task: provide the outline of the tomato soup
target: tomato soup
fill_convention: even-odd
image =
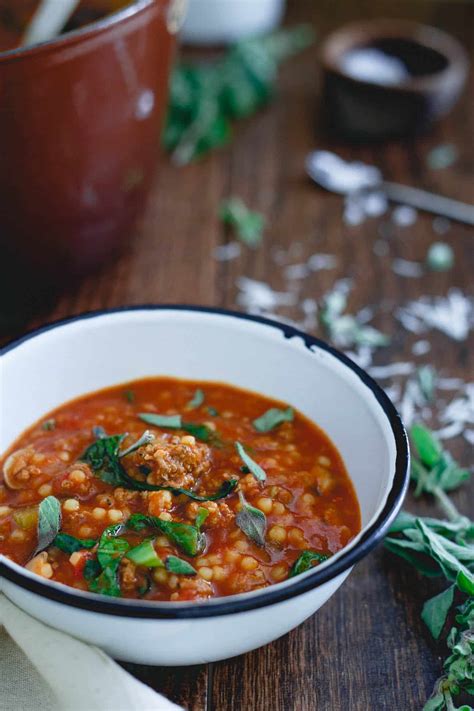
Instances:
[[[23,434],[0,460],[0,552],[40,576],[83,590],[116,597],[163,601],[198,600],[246,592],[278,583],[324,562],[349,542],[361,530],[360,511],[354,490],[338,450],[321,429],[289,405],[223,383],[195,382],[159,377],[136,381],[86,395],[53,411]]]

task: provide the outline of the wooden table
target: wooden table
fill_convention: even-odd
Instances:
[[[272,248],[297,242],[304,257],[320,251],[338,255],[338,269],[318,272],[305,282],[303,296],[319,298],[339,276],[353,276],[355,284],[350,301],[351,313],[365,305],[394,304],[425,294],[444,294],[451,284],[467,290],[472,286],[472,230],[453,224],[445,238],[455,250],[456,263],[453,271],[410,279],[396,276],[390,266],[394,256],[423,261],[429,245],[436,239],[430,216],[420,216],[413,227],[395,227],[389,240],[390,255],[377,258],[372,248],[387,217],[369,220],[359,227],[348,227],[342,222],[342,199],[319,191],[304,178],[303,161],[308,149],[331,145],[342,154],[378,164],[388,179],[416,185],[472,202],[472,127],[473,107],[467,90],[453,113],[431,135],[412,143],[393,143],[375,148],[353,149],[328,143],[317,131],[317,46],[287,64],[281,75],[279,98],[267,109],[238,127],[233,144],[199,163],[179,170],[165,162],[156,178],[150,208],[127,254],[52,303],[38,301],[27,328],[83,311],[146,302],[184,302],[235,308],[237,276],[244,275],[271,283],[275,289],[283,288],[281,272],[272,259]],[[126,666],[133,674],[190,710],[301,711],[420,709],[439,673],[444,648],[434,643],[420,618],[421,605],[436,589],[407,566],[380,549],[359,564],[344,585],[318,613],[285,637],[255,652],[223,662],[181,669]],[[472,47],[473,3],[363,0],[353,4],[344,0],[290,0],[289,22],[312,21],[319,37],[348,20],[374,16],[414,18],[446,29]],[[213,259],[213,249],[233,239],[216,217],[220,200],[236,194],[269,218],[264,246],[255,252],[243,248],[241,258],[224,263]],[[447,375],[469,379],[469,350],[466,342],[457,343],[434,331],[429,337],[433,348],[426,359]],[[398,327],[390,308],[380,312],[374,324],[394,337],[391,346],[378,356],[380,364],[413,358],[410,348],[414,338]],[[461,154],[453,167],[436,171],[427,169],[425,157],[431,146],[453,142]],[[457,439],[451,449],[464,463],[468,463],[468,446]],[[456,503],[467,513],[470,499],[467,486],[455,496]],[[417,511],[436,513],[430,503],[416,502]]]

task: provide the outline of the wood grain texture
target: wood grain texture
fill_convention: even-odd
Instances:
[[[394,142],[380,147],[350,147],[329,142],[318,130],[318,67],[316,46],[289,63],[282,71],[278,101],[253,118],[238,125],[232,145],[197,164],[180,170],[164,162],[155,182],[149,209],[126,254],[113,264],[85,280],[78,288],[51,301],[37,296],[28,327],[86,310],[146,302],[183,302],[236,307],[236,280],[241,274],[269,282],[276,290],[284,287],[282,273],[273,260],[275,248],[291,249],[295,264],[316,251],[338,255],[338,269],[315,273],[298,288],[298,296],[319,299],[337,277],[352,276],[355,284],[349,307],[350,312],[369,304],[379,306],[374,324],[393,336],[392,345],[379,357],[380,363],[413,358],[411,346],[415,338],[395,326],[392,312],[398,303],[425,294],[445,294],[451,285],[472,290],[473,231],[453,223],[445,238],[455,250],[456,264],[451,272],[410,279],[397,276],[390,267],[394,257],[423,261],[430,244],[436,239],[430,216],[420,215],[415,225],[406,229],[392,225],[386,217],[366,221],[361,227],[346,227],[342,220],[342,200],[317,189],[304,177],[303,163],[306,153],[315,146],[334,148],[342,155],[378,164],[388,179],[420,186],[469,202],[473,197],[472,98],[473,80],[452,115],[428,135],[414,142]],[[327,711],[420,710],[439,673],[443,646],[434,644],[419,617],[422,604],[437,588],[380,548],[358,565],[339,592],[312,618],[283,638],[253,653],[219,663],[186,669],[125,666],[139,678],[192,711]],[[474,5],[468,2],[427,2],[415,0],[363,0],[353,4],[344,0],[289,0],[289,22],[312,21],[319,37],[347,21],[376,16],[412,18],[444,28],[473,48]],[[268,217],[265,244],[257,251],[243,249],[240,259],[218,264],[211,256],[215,247],[233,239],[217,219],[219,200],[231,194],[238,195]],[[432,350],[427,358],[445,375],[472,378],[472,342],[458,344],[441,334],[431,334]],[[425,159],[431,147],[454,142],[461,154],[454,167],[438,171],[428,170]],[[473,514],[472,485],[454,495],[460,509]],[[376,257],[373,246],[385,234],[389,252],[386,257]],[[435,514],[430,501],[416,502],[409,497],[407,507]],[[458,440],[452,452],[467,463],[471,452]],[[282,315],[297,316],[290,308]]]

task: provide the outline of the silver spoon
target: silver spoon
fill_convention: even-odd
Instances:
[[[344,195],[366,191],[377,190],[382,191],[390,201],[403,204],[470,225],[474,225],[474,206],[448,198],[420,189],[384,181],[381,173],[376,167],[359,162],[347,162],[331,152],[318,150],[308,154],[306,161],[306,170],[308,174],[317,184],[330,191]]]

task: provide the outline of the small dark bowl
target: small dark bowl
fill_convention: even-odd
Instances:
[[[466,52],[457,40],[438,29],[407,21],[376,20],[347,25],[330,35],[325,41],[321,50],[321,59],[324,73],[322,102],[324,123],[330,132],[351,140],[374,140],[423,132],[438,118],[447,113],[458,99],[466,80],[469,64]],[[405,67],[407,75],[391,83],[379,82],[375,71],[373,79],[356,78],[345,70],[342,63],[342,59],[354,51],[371,49],[392,57],[396,57]]]

